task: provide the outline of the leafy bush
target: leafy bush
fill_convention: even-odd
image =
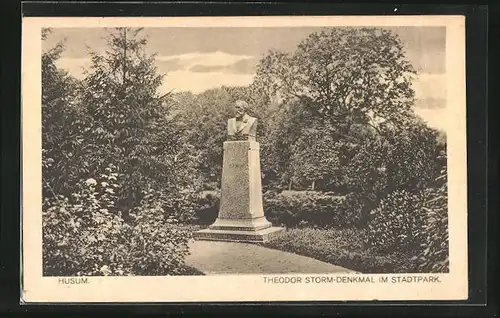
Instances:
[[[411,194],[404,191],[396,191],[383,200],[380,206],[372,212],[372,219],[369,225],[369,230],[366,242],[378,252],[384,252],[401,251],[413,256],[411,260],[415,265],[415,272],[448,272],[449,266],[447,191],[446,171],[444,167],[440,176],[436,178],[434,186],[416,194]]]
[[[46,199],[43,214],[43,253],[44,275],[51,276],[66,276],[137,275],[177,275],[185,273],[184,258],[189,252],[187,244],[191,233],[175,226],[177,219],[165,217],[160,203],[154,203],[153,197],[144,196],[138,216],[126,223],[119,213],[112,213],[116,201],[115,188],[120,182],[113,183],[107,182],[117,175],[110,166],[108,175],[102,175],[103,181],[99,182],[92,178],[80,183],[80,191],[74,194],[72,199],[60,195],[52,200]]]
[[[425,235],[424,228],[425,217],[421,212],[422,197],[418,195],[414,195],[406,191],[395,191],[382,200],[378,207],[371,212],[371,219],[368,225],[368,234],[366,238],[366,243],[377,251],[386,253],[397,252],[403,252],[415,254],[422,250]]]
[[[124,246],[124,256],[120,261],[127,264],[127,268],[130,268],[132,273],[139,275],[181,275],[185,270],[184,265],[184,258],[189,254],[188,242],[191,237],[191,233],[176,226],[178,220],[172,215],[165,214],[161,202],[155,201],[153,197],[147,196],[141,205],[140,212],[128,232],[130,236],[128,246]]]
[[[121,245],[126,243],[127,239],[123,232],[128,226],[118,215],[108,212],[113,205],[113,198],[107,198],[108,192],[113,192],[113,186],[108,187],[104,182],[105,188],[94,179],[89,179],[79,184],[80,191],[74,194],[72,199],[59,195],[52,201],[46,198],[43,216],[43,247],[44,275],[99,275],[109,270],[113,272],[125,274],[130,273],[117,264],[114,259]],[[108,267],[112,264],[116,266]]]
[[[330,193],[314,192],[285,192],[278,194],[271,192],[267,192],[264,196],[264,206],[265,214],[269,221],[277,225],[283,225],[289,227],[313,226],[326,228],[329,227],[348,227],[356,225],[360,220],[359,210],[352,206],[353,200],[346,200],[346,196],[337,196]]]
[[[447,194],[446,171],[444,171],[441,176],[437,178],[437,182],[441,182],[441,186],[437,188],[429,189],[425,192],[425,200],[424,204],[421,208],[423,213],[425,213],[425,223],[424,227],[425,235],[425,250],[420,253],[416,258],[418,262],[418,267],[420,271],[427,272],[449,272],[449,257],[448,234],[448,221],[447,198]]]
[[[306,228],[300,229],[296,228],[287,230],[278,234],[268,242],[264,243],[265,246],[313,258],[346,268],[364,273],[403,273],[412,272],[415,265],[410,256],[402,253],[393,253],[385,255],[378,254],[370,249],[365,249],[364,242],[366,235],[366,230],[362,230],[353,228],[347,229],[316,229]]]
[[[386,137],[388,138],[390,145],[389,150],[386,155],[385,164],[387,168],[387,183],[392,189],[390,190],[404,189],[411,192],[433,186],[434,179],[439,176],[441,167],[446,164],[446,146],[440,139],[440,133],[434,129],[430,128],[421,120],[413,118],[402,128],[388,133]]]
[[[165,215],[168,217],[172,217],[182,223],[193,223],[197,219],[196,212],[199,204],[198,203],[199,198],[197,192],[188,189],[183,191],[178,191],[163,193],[161,197],[161,201],[164,209]]]
[[[376,137],[372,137],[360,141],[353,145],[343,144],[343,151],[346,155],[347,159],[343,171],[343,179],[342,183],[350,194],[352,203],[357,205],[361,210],[361,223],[365,227],[369,220],[369,214],[371,210],[377,207],[381,199],[387,195],[387,172],[385,168],[385,156],[387,152],[387,143],[380,138]]]

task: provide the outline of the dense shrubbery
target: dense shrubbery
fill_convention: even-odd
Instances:
[[[163,210],[161,206],[146,196],[145,202],[143,202],[141,212],[133,222],[129,240],[128,258],[123,260],[124,263],[128,264],[134,274],[141,275],[178,275],[185,273],[184,259],[189,253],[188,246],[188,242],[191,237],[191,233],[176,226],[178,221],[174,216],[162,214]]]
[[[273,214],[268,210],[269,218],[295,227],[279,235],[265,245],[270,247],[300,254],[366,273],[391,272],[397,273],[422,272],[449,272],[447,193],[446,173],[445,168],[435,182],[435,186],[416,193],[405,191],[395,191],[382,200],[379,206],[371,212],[367,229],[344,228],[346,224],[337,229],[330,225],[328,229],[312,229],[310,226],[319,225],[314,221],[322,219],[316,215],[313,222],[308,218],[308,213],[314,214],[322,210],[314,206],[319,202],[326,206],[324,199],[325,194],[303,192],[299,195],[267,194],[266,199],[267,207],[279,212]],[[350,214],[344,214],[348,220],[361,215],[361,209],[355,197],[348,196],[342,199],[343,204],[330,205],[330,219],[342,224],[341,219],[343,205]],[[303,214],[290,211],[308,211]],[[302,224],[310,227],[300,228]]]
[[[98,198],[102,193],[96,193],[96,180],[90,179],[85,183],[81,185],[81,191],[74,194],[74,200],[60,195],[53,201],[46,199],[43,215],[43,251],[44,275],[68,276],[77,275],[103,275],[106,267],[114,273],[128,274],[127,270],[120,267],[118,262],[114,261],[122,244],[126,244],[127,238],[125,232],[128,226],[118,215],[110,213],[107,206],[101,204]]]
[[[186,189],[182,191],[163,191],[159,197],[158,202],[161,206],[166,216],[174,218],[181,223],[193,223],[196,219],[196,211],[199,205],[199,194],[191,189]]]
[[[121,216],[112,212],[116,202],[115,189],[120,183],[117,179],[117,173],[110,170],[102,179],[89,179],[79,185],[81,190],[73,194],[73,199],[62,196],[46,199],[43,215],[43,259],[45,275],[69,276],[78,275],[86,276],[97,275],[171,275],[185,274],[184,258],[188,252],[187,242],[192,234],[175,226],[177,220],[172,217],[165,217],[162,207],[157,204],[147,194],[141,204],[139,216],[129,222],[125,222]],[[115,183],[109,183],[111,178]]]
[[[157,72],[153,56],[145,53],[146,39],[138,36],[140,29],[119,28],[110,32],[107,39],[108,49],[105,54],[91,53],[91,65],[82,81],[78,81],[56,67],[56,62],[63,49],[62,44],[45,51],[42,58],[42,106],[44,211],[43,216],[43,249],[44,269],[45,275],[166,275],[189,274],[183,263],[188,250],[189,231],[179,229],[176,222],[188,222],[194,218],[196,177],[192,169],[196,166],[197,158],[190,145],[185,143],[182,127],[177,124],[170,111],[171,101],[170,95],[159,92],[163,76]],[[44,29],[43,38],[50,34]]]
[[[395,191],[382,201],[379,207],[371,212],[372,218],[369,224],[365,242],[375,251],[384,253],[401,252],[411,256],[416,265],[416,271],[423,272],[447,272],[449,263],[448,258],[449,253],[448,246],[448,223],[446,171],[443,171],[441,176],[437,178],[435,187],[427,189],[417,194],[412,194],[402,191]]]
[[[396,191],[392,193],[380,203],[379,207],[371,212],[372,219],[370,221],[368,227],[368,235],[366,240],[368,244],[378,251],[383,252],[407,252],[414,251],[418,253],[422,248],[424,237],[424,230],[423,226],[425,221],[424,216],[418,212],[422,202],[420,196],[413,195],[405,191]]]
[[[447,195],[446,169],[437,180],[440,184],[438,187],[429,189],[425,191],[425,200],[421,209],[425,216],[424,232],[425,234],[424,245],[425,249],[417,256],[418,266],[419,270],[425,272],[449,272],[448,224]]]

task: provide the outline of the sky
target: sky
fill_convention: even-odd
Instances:
[[[146,50],[150,53],[157,53],[156,64],[160,72],[167,73],[162,88],[163,93],[174,90],[174,92],[189,91],[196,93],[202,92],[208,89],[223,86],[243,86],[251,83],[255,74],[255,68],[259,59],[270,49],[274,49],[292,53],[299,43],[311,33],[321,29],[316,27],[258,28],[221,28],[146,28],[141,33],[149,38]],[[443,130],[447,129],[440,120],[445,114],[446,101],[445,60],[445,27],[394,27],[390,29],[400,38],[404,46],[406,57],[418,72],[418,76],[413,85],[417,99],[415,111],[431,126]],[[51,47],[61,40],[65,40],[65,50],[58,62],[58,66],[65,69],[72,75],[78,78],[82,77],[84,68],[90,65],[89,49],[102,53],[106,48],[105,42],[106,30],[102,28],[56,28],[42,46],[44,50]]]

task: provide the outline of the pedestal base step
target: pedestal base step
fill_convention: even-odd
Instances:
[[[270,227],[265,229],[254,231],[228,230],[222,230],[206,229],[198,231],[194,233],[194,239],[197,240],[224,241],[233,242],[260,243],[267,242],[272,236],[284,230],[284,228],[278,227]]]

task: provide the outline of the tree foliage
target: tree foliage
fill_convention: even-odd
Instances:
[[[327,190],[335,187],[341,184],[341,180],[337,179],[341,174],[341,155],[335,141],[329,133],[319,127],[313,127],[308,129],[304,129],[301,136],[293,146],[290,168],[291,172],[291,178],[295,184],[304,187],[311,186],[311,190]]]
[[[56,64],[64,49],[64,43],[60,42],[42,53],[42,97],[41,101],[42,109],[42,134],[43,186],[45,195],[53,195],[53,193],[70,193],[73,187],[79,180],[80,176],[76,170],[71,168],[78,166],[83,142],[83,126],[85,125],[81,109],[78,108],[78,96],[77,92],[79,83],[65,71],[58,68]],[[42,38],[46,39],[50,34],[50,29],[43,29]]]
[[[92,64],[83,84],[82,99],[89,117],[90,125],[87,130],[88,149],[87,164],[95,170],[100,171],[104,165],[111,162],[121,167],[127,178],[127,186],[120,190],[121,204],[126,208],[131,208],[134,202],[139,201],[145,189],[153,184],[168,189],[186,185],[191,182],[185,177],[194,175],[187,172],[194,167],[196,157],[185,142],[177,124],[170,112],[172,105],[169,93],[162,96],[159,92],[164,76],[158,73],[154,61],[154,55],[146,55],[144,48],[148,40],[140,35],[141,29],[120,28],[109,33],[108,42],[108,50],[103,54],[91,51]]]
[[[164,215],[161,207],[150,202],[150,197],[146,196],[140,203],[142,214],[129,223],[110,210],[117,205],[115,191],[124,185],[116,166],[110,165],[99,179],[89,178],[78,183],[77,189],[72,195],[72,199],[59,194],[55,200],[46,198],[46,208],[42,214],[43,226],[43,253],[44,275],[51,276],[112,276],[135,275],[179,275],[185,273],[184,259],[188,252],[189,232],[175,227],[176,219]]]
[[[170,96],[158,94],[163,76],[158,74],[154,64],[154,57],[144,54],[146,39],[139,37],[140,30],[122,28],[110,32],[108,39],[108,50],[103,54],[91,52],[92,64],[82,83],[76,81],[57,68],[56,61],[64,50],[61,43],[44,53],[42,60],[43,158],[44,179],[43,242],[44,274],[49,275],[172,275],[185,273],[184,258],[188,252],[189,233],[175,226],[178,215],[189,215],[187,199],[195,186],[194,177],[196,154],[184,140],[184,135],[170,112]],[[44,39],[51,34],[47,29],[42,35]],[[178,211],[174,214],[171,210],[172,205]]]
[[[312,34],[300,43],[296,50],[291,54],[274,51],[262,59],[257,72],[257,80],[270,88],[286,100],[297,99],[318,118],[339,127],[348,127],[354,123],[369,124],[372,119],[387,120],[398,123],[413,104],[414,92],[411,88],[411,81],[414,70],[405,57],[401,41],[389,31],[376,28],[330,28]]]

